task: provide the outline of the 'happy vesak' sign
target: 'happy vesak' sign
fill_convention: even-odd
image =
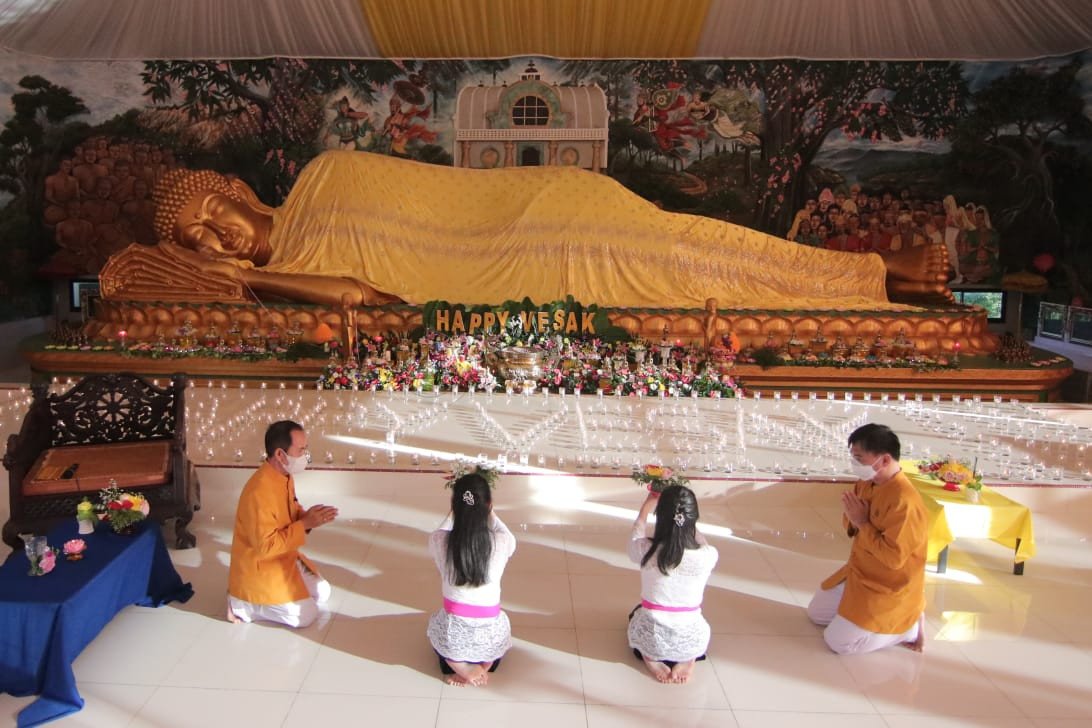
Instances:
[[[427,330],[451,334],[483,334],[519,330],[526,333],[573,335],[602,335],[612,328],[604,312],[593,306],[585,306],[571,298],[538,306],[528,299],[518,302],[509,301],[499,306],[468,306],[440,301],[429,302],[423,309],[424,326]]]

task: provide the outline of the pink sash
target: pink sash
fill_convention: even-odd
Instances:
[[[653,603],[642,598],[641,606],[645,609],[668,612],[686,612],[701,610],[701,605],[689,607],[666,606]]]
[[[489,618],[498,616],[501,610],[500,605],[488,606],[471,605],[457,602],[444,598],[443,603],[443,607],[446,612],[458,616],[473,618]]]

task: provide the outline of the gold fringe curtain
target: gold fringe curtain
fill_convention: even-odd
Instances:
[[[545,55],[563,58],[685,58],[694,56],[711,0],[537,0],[360,0],[366,19],[382,56],[397,58],[502,58],[525,55]]]

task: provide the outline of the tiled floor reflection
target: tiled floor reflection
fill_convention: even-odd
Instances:
[[[638,575],[625,559],[624,544],[642,492],[626,478],[501,478],[494,506],[520,539],[504,585],[504,603],[514,627],[514,647],[486,689],[444,687],[424,633],[428,614],[439,605],[438,578],[425,550],[426,534],[446,515],[448,494],[439,476],[420,473],[310,472],[297,485],[301,502],[338,505],[340,521],[311,535],[307,550],[336,588],[330,611],[316,625],[298,632],[258,624],[232,626],[222,619],[233,512],[248,468],[202,468],[203,507],[194,521],[198,548],[171,552],[177,568],[198,592],[186,605],[125,609],[78,658],[74,667],[86,707],[57,726],[324,726],[394,725],[404,728],[490,725],[505,728],[665,725],[692,727],[1006,728],[1092,725],[1092,623],[1087,616],[1092,597],[1092,488],[1013,488],[1005,492],[1033,509],[1039,553],[1021,578],[1011,575],[1011,554],[991,542],[958,541],[946,575],[928,574],[927,651],[921,656],[898,649],[849,659],[832,655],[802,611],[814,587],[843,560],[849,544],[839,533],[838,484],[701,481],[702,521],[721,556],[703,603],[715,635],[708,656],[688,686],[659,686],[625,648],[624,615],[638,599]],[[0,697],[0,724],[14,724],[14,715],[30,698]]]

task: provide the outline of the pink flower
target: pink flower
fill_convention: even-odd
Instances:
[[[48,550],[41,558],[39,562],[39,566],[41,569],[43,574],[52,571],[56,564],[56,555],[52,550]]]

